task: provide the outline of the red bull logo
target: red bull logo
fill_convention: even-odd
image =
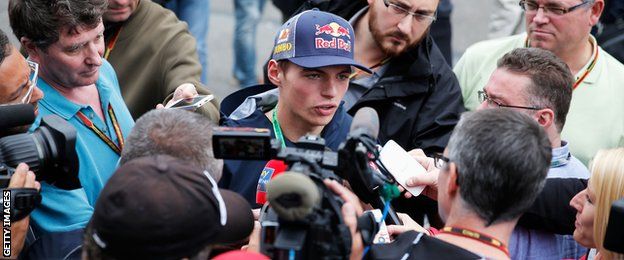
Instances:
[[[335,22],[331,22],[331,23],[321,26],[317,24],[316,27],[316,31],[315,35],[326,34],[336,37],[345,36],[350,39],[350,33],[349,29],[341,26],[337,23]]]
[[[279,34],[277,43],[282,43],[288,40],[289,34],[290,34],[290,30],[288,29],[282,29]]]

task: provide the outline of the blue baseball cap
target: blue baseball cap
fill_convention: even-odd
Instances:
[[[273,60],[287,60],[300,66],[306,68],[314,68],[338,65],[349,65],[354,66],[366,72],[371,73],[369,68],[355,61],[353,52],[355,41],[354,31],[351,25],[344,19],[336,15],[326,12],[315,10],[307,10],[293,17],[283,24],[275,40],[274,48],[272,54]]]

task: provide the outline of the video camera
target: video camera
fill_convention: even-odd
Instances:
[[[617,253],[624,254],[624,221],[622,221],[624,218],[624,198],[614,201],[610,210],[609,218],[606,231],[603,246],[607,249]]]
[[[6,105],[0,106],[0,114],[2,118],[0,122],[0,129],[3,129],[0,139],[0,188],[6,188],[18,164],[23,162],[27,164],[30,170],[34,172],[38,181],[44,181],[63,189],[75,189],[81,187],[78,177],[78,161],[75,149],[76,135],[75,129],[63,119],[55,115],[50,115],[42,118],[40,126],[32,133],[14,133],[25,131],[35,118],[33,105],[28,104]],[[34,189],[11,189],[11,203],[14,207],[11,218],[14,222],[28,215],[41,202],[41,195]]]
[[[264,205],[261,215],[261,251],[273,259],[302,258],[345,259],[350,256],[351,238],[350,233],[342,218],[341,209],[343,201],[324,185],[323,179],[347,180],[359,198],[377,208],[389,207],[389,190],[395,189],[398,196],[394,180],[378,159],[378,151],[375,146],[379,123],[376,112],[370,108],[357,111],[347,141],[341,145],[338,153],[326,149],[324,139],[311,135],[306,135],[297,142],[295,147],[282,147],[277,140],[272,139],[268,129],[243,128],[216,128],[213,132],[213,146],[215,157],[224,159],[247,160],[266,160],[275,159],[282,160],[288,167],[286,172],[274,178],[266,186],[270,206]],[[379,228],[372,214],[365,214],[357,221],[364,243],[369,245]],[[387,221],[392,224],[400,223],[395,211],[386,209],[390,217]]]

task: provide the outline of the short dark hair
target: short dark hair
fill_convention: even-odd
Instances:
[[[139,118],[131,132],[128,136],[120,159],[119,165],[123,165],[127,162],[140,157],[162,154],[167,155],[188,161],[208,171],[216,180],[220,179],[222,172],[221,161],[214,158],[212,147],[212,129],[214,126],[210,120],[199,114],[178,109],[155,109],[145,114]]]
[[[563,129],[566,119],[572,97],[572,88],[574,83],[574,79],[567,64],[565,63],[550,51],[537,48],[517,48],[506,54],[497,63],[498,68],[503,68],[512,72],[519,73],[528,76],[532,82],[531,86],[526,90],[528,98],[529,105],[539,107],[547,107],[553,110],[555,114],[555,124],[559,132]]]
[[[9,40],[7,36],[3,30],[0,30],[0,63],[1,65],[5,58],[11,54],[11,46]]]
[[[463,114],[450,138],[447,148],[449,160],[457,165],[457,183],[459,187],[461,199],[466,208],[474,212],[489,225],[499,222],[513,220],[525,212],[532,204],[544,185],[551,159],[551,146],[544,129],[537,124],[531,117],[521,112],[509,109],[487,109]]]
[[[25,37],[31,40],[39,49],[46,50],[52,44],[59,40],[61,29],[65,27],[69,27],[69,33],[74,33],[80,27],[84,27],[90,29],[97,27],[107,7],[108,0],[9,0],[9,16],[10,24],[16,37],[19,39]]]

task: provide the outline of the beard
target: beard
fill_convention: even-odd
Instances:
[[[369,15],[369,29],[378,47],[385,53],[387,57],[395,57],[400,55],[411,49],[413,47],[419,44],[428,32],[429,28],[416,40],[412,42],[410,36],[406,34],[395,28],[394,30],[389,33],[385,33],[380,30],[378,24],[378,18],[376,13],[370,10]],[[387,40],[386,38],[395,38],[391,40]]]

